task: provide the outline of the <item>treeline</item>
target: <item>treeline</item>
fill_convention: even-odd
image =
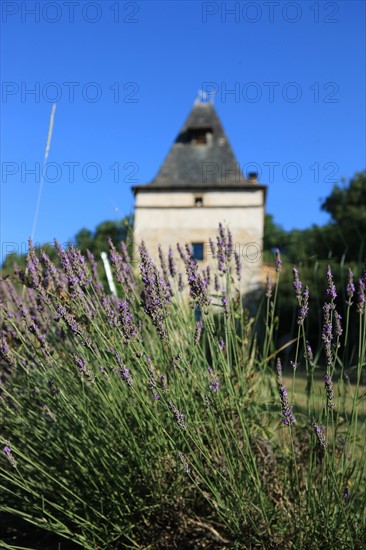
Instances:
[[[279,225],[275,223],[272,215],[266,215],[263,249],[265,253],[277,246],[291,263],[298,264],[314,265],[316,261],[328,260],[334,263],[356,262],[361,263],[366,255],[366,171],[354,175],[348,184],[335,185],[331,193],[321,205],[321,209],[331,215],[331,222],[322,226],[314,225],[307,229],[286,231]]]
[[[315,348],[319,346],[321,336],[322,314],[322,300],[326,287],[326,272],[328,264],[331,266],[338,291],[339,311],[342,316],[342,306],[345,302],[345,290],[347,282],[347,270],[351,269],[356,281],[361,275],[366,254],[366,171],[355,175],[347,184],[336,185],[320,207],[331,215],[330,223],[322,226],[314,225],[307,229],[286,231],[275,222],[271,214],[266,214],[263,245],[263,261],[273,265],[275,249],[280,248],[283,262],[283,272],[281,277],[278,307],[277,337],[279,345],[288,340],[288,335],[293,334],[297,324],[296,313],[296,304],[292,284],[292,268],[295,264],[299,270],[304,287],[308,285],[312,290],[310,298],[310,309],[307,322],[309,336]],[[89,249],[99,261],[102,250],[107,252],[109,237],[117,248],[121,241],[127,242],[131,256],[137,250],[133,242],[133,216],[127,216],[120,221],[106,221],[98,225],[94,231],[86,228],[81,229],[75,236],[72,243],[85,255]],[[26,255],[9,254],[2,267],[2,276],[13,274],[15,262],[24,270],[26,261]],[[51,243],[42,246],[53,261],[58,262],[55,247]],[[102,263],[98,262],[98,269],[101,280],[107,284]]]
[[[333,264],[361,264],[366,256],[366,170],[355,175],[347,184],[335,185],[330,195],[325,200],[321,206],[322,210],[330,214],[331,220],[328,224],[321,226],[316,225],[304,230],[294,229],[288,232],[275,222],[273,215],[267,213],[265,220],[263,247],[263,257],[265,261],[270,261],[275,248],[280,248],[283,257],[290,263],[305,267],[309,265],[313,269],[317,262],[329,261]],[[105,221],[98,225],[95,230],[83,228],[76,234],[72,242],[84,255],[88,249],[97,257],[107,249],[108,237],[116,246],[121,241],[130,241],[132,247],[132,238],[133,216],[126,216],[122,220],[114,221]],[[3,274],[11,273],[15,262],[22,266],[25,262],[25,256],[14,253],[7,256],[2,267]],[[51,242],[39,248],[46,248],[51,259],[56,259],[56,254],[53,246]]]
[[[296,303],[292,283],[292,269],[295,265],[299,270],[303,285],[311,288],[309,313],[307,321],[308,334],[314,348],[318,348],[321,340],[323,317],[323,299],[327,285],[326,272],[329,264],[331,266],[338,295],[337,300],[339,313],[345,318],[346,313],[343,309],[347,298],[345,294],[350,269],[356,283],[365,269],[366,247],[366,171],[354,175],[348,184],[336,185],[321,206],[322,210],[329,213],[331,218],[329,223],[322,226],[314,225],[308,229],[287,231],[275,222],[272,215],[266,215],[265,229],[263,246],[265,262],[273,263],[275,248],[280,248],[284,264],[279,291],[277,336],[279,345],[283,344],[296,329],[297,323]],[[349,334],[350,341],[355,340],[357,320],[351,325],[356,329]],[[291,355],[291,347],[287,351]]]

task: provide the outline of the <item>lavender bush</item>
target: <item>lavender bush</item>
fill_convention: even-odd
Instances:
[[[0,464],[1,488],[0,512],[9,524],[1,547],[19,548],[19,538],[10,525],[20,519],[28,534],[25,548],[44,548],[33,537],[46,531],[86,549],[201,547],[198,539],[208,548],[361,548],[366,541],[365,388],[362,384],[366,345],[365,299],[366,272],[348,275],[345,324],[338,311],[339,298],[330,266],[324,275],[328,285],[323,308],[322,348],[314,351],[307,338],[306,325],[312,290],[302,284],[299,269],[293,268],[294,303],[297,307],[297,329],[291,340],[277,349],[274,345],[279,278],[286,267],[278,249],[275,255],[275,282],[268,278],[263,298],[265,316],[263,338],[256,338],[256,327],[238,296],[239,281],[246,276],[234,250],[232,235],[220,224],[217,240],[211,244],[217,265],[202,271],[186,246],[160,253],[156,263],[142,242],[138,267],[131,262],[126,247],[109,249],[119,296],[109,294],[99,279],[95,260],[90,252],[87,260],[74,247],[64,251],[57,243],[60,270],[42,253],[38,258],[31,245],[25,273],[17,268],[12,277],[1,281],[0,311],[2,330],[0,341],[2,440]],[[357,349],[347,350],[350,312],[355,311],[359,337]],[[298,378],[303,369],[307,383],[304,403],[297,392]],[[291,351],[291,363],[284,362],[283,350]],[[349,381],[355,372],[355,384]]]

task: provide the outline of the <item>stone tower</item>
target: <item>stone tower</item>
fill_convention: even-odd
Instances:
[[[192,110],[174,142],[156,177],[148,184],[137,185],[132,188],[135,198],[134,241],[138,243],[143,239],[152,254],[156,257],[158,242],[166,249],[170,244],[176,251],[176,243],[189,243],[197,260],[212,263],[208,238],[214,238],[220,221],[232,231],[236,250],[241,256],[244,269],[242,291],[253,290],[260,285],[261,277],[261,258],[264,221],[264,208],[266,192],[266,186],[257,182],[256,174],[250,174],[248,180],[244,177],[212,103],[196,101]]]

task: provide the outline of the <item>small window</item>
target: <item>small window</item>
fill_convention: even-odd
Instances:
[[[199,196],[195,197],[195,206],[198,207],[202,207],[203,205],[203,198],[202,196]]]
[[[194,258],[194,259],[199,260],[199,261],[204,259],[204,243],[200,242],[199,243],[195,242],[197,243],[192,243],[192,254]]]
[[[208,142],[208,135],[213,133],[212,128],[210,127],[204,127],[202,128],[191,128],[189,131],[188,137],[188,141],[193,143],[197,145],[206,145]]]

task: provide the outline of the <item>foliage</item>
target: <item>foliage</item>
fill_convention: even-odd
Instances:
[[[116,221],[106,221],[99,224],[96,228],[94,232],[85,228],[81,229],[75,236],[75,245],[84,255],[88,249],[95,255],[100,256],[101,252],[106,250],[109,238],[116,247],[121,241],[126,241],[131,235],[131,231],[133,224],[133,220],[131,216],[125,216],[122,220]]]
[[[110,239],[116,247],[121,241],[132,240],[133,216],[129,215],[118,221],[105,221],[99,224],[94,231],[83,227],[75,236],[72,242],[85,256],[87,250],[91,251],[99,260],[101,252],[108,250],[108,240]],[[16,264],[23,268],[25,267],[27,254],[10,253],[5,259],[2,266],[2,275],[5,276],[13,272],[14,264]],[[41,249],[46,251],[50,259],[57,262],[57,254],[53,244],[47,243],[48,244],[38,245],[35,248],[38,253]]]
[[[28,548],[39,547],[38,533],[48,531],[87,550],[133,548],[219,548],[314,548],[360,548],[365,544],[366,523],[365,426],[359,422],[365,402],[365,389],[362,385],[366,343],[365,301],[365,272],[358,282],[349,275],[345,292],[346,304],[342,335],[338,325],[342,294],[334,285],[332,271],[327,268],[323,310],[321,347],[311,352],[306,334],[307,296],[299,273],[293,272],[294,303],[297,307],[290,364],[285,357],[288,341],[279,350],[274,338],[282,312],[278,309],[280,276],[284,266],[278,252],[275,257],[276,280],[268,283],[257,320],[250,319],[237,294],[239,269],[234,270],[232,236],[220,226],[215,248],[219,289],[215,291],[213,273],[201,272],[187,249],[180,248],[180,262],[172,255],[161,254],[159,269],[143,245],[140,249],[140,271],[129,261],[126,246],[109,248],[119,296],[108,295],[100,282],[92,255],[87,262],[77,249],[56,247],[60,269],[31,247],[27,262],[27,276],[18,269],[16,282],[2,280],[0,309],[3,335],[0,341],[0,356],[3,367],[2,402],[2,452],[0,458],[1,497],[0,513],[7,515],[9,526],[22,519]],[[295,389],[299,363],[303,364],[307,383],[305,404],[297,400]],[[19,531],[8,529],[1,546],[5,548],[20,547]],[[358,341],[353,348],[348,337],[350,323],[357,325]],[[264,320],[262,339],[256,338],[255,327]],[[314,380],[317,372],[322,372],[321,393]],[[285,373],[291,373],[292,383],[287,391]],[[355,372],[353,385],[348,379]]]
[[[280,226],[274,222],[273,216],[267,214],[265,218],[264,239],[263,247],[265,251],[278,247],[291,263],[312,265],[318,261],[327,261],[331,258],[338,262],[361,262],[365,256],[366,214],[366,171],[355,175],[348,184],[341,187],[336,184],[331,193],[323,202],[322,209],[329,213],[332,218],[331,222],[323,226],[314,225],[307,229],[286,231]]]

